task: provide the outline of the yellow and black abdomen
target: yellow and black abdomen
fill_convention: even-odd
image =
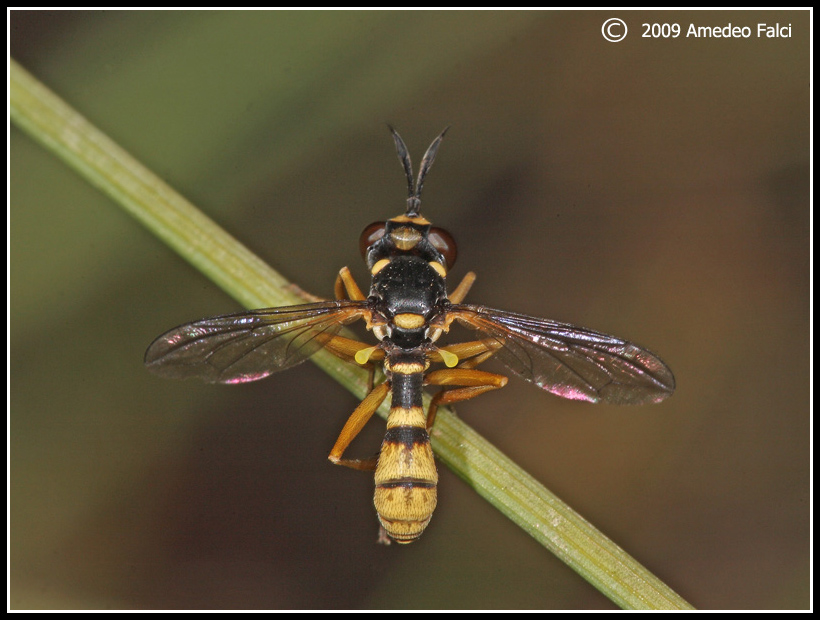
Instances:
[[[431,519],[437,500],[436,488],[438,477],[426,424],[426,416],[422,404],[422,388],[426,361],[422,351],[402,351],[401,355],[389,354],[386,363],[386,370],[390,373],[392,385],[392,404],[387,423],[387,430],[380,452],[375,474],[375,489],[374,502],[381,524],[393,540],[401,543],[408,543],[418,539]]]

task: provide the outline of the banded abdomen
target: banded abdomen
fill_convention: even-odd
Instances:
[[[375,488],[374,503],[381,524],[392,539],[399,543],[408,543],[417,539],[429,523],[437,501],[436,489],[438,477],[426,424],[426,416],[422,404],[422,389],[426,364],[424,353],[419,350],[387,355],[385,367],[391,378],[392,404],[387,423],[387,430],[381,448],[375,473]]]

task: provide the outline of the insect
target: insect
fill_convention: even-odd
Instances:
[[[169,378],[195,378],[214,383],[241,383],[255,381],[300,363],[322,348],[346,361],[370,368],[372,386],[375,367],[382,364],[385,380],[373,388],[348,419],[328,457],[332,463],[360,470],[375,471],[374,503],[383,533],[401,544],[417,540],[429,523],[437,501],[437,474],[429,436],[439,406],[456,403],[505,386],[506,376],[475,369],[490,357],[498,358],[511,372],[562,398],[617,404],[657,403],[671,395],[676,384],[672,372],[657,356],[628,341],[574,325],[463,303],[476,275],[471,272],[448,294],[445,280],[456,259],[456,243],[447,231],[433,226],[419,212],[423,182],[434,161],[446,129],[428,146],[415,181],[408,151],[398,132],[390,128],[408,184],[407,208],[402,215],[366,226],[360,238],[360,249],[372,277],[368,295],[363,294],[347,267],[341,269],[335,283],[336,300],[257,310],[208,318],[180,326],[155,339],[146,352],[145,363],[151,371]],[[378,455],[370,459],[344,458],[344,452],[389,393],[392,398],[385,436]],[[372,345],[338,335],[341,326],[362,319],[378,341]],[[478,333],[475,340],[441,346],[437,343],[455,321]],[[441,386],[426,412],[422,409],[422,394],[424,386]]]

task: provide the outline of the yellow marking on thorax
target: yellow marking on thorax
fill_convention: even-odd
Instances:
[[[381,259],[374,264],[371,270],[371,275],[375,276],[375,275],[390,263],[390,259]]]
[[[404,329],[416,329],[424,326],[426,321],[424,317],[421,315],[413,313],[402,313],[394,315],[393,322],[397,326]]]
[[[399,363],[389,364],[387,369],[391,372],[396,374],[409,375],[423,373],[429,366],[429,362],[422,363],[410,362],[397,362]]]
[[[446,278],[447,274],[446,269],[442,264],[436,261],[430,261],[429,264],[441,277]]]

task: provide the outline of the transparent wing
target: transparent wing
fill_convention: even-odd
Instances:
[[[478,332],[480,338],[512,372],[548,391],[563,398],[615,404],[640,404],[660,402],[672,394],[675,388],[675,379],[670,369],[655,355],[630,342],[605,334],[569,324],[473,305],[453,305],[450,310],[455,319]]]
[[[243,383],[257,380],[300,363],[327,344],[343,325],[362,317],[368,311],[364,301],[329,301],[324,302],[277,308],[255,310],[203,319],[177,327],[157,338],[146,351],[145,364],[153,373],[170,378],[195,378],[214,383]]]

